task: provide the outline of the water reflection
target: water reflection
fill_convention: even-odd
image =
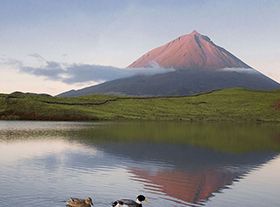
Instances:
[[[222,127],[232,133],[237,130],[239,135],[235,140],[231,134],[227,137],[225,132],[215,125],[209,126],[167,123],[152,123],[116,124],[100,123],[96,124],[80,123],[52,123],[26,122],[26,127],[22,121],[19,128],[14,122],[1,123],[0,130],[0,207],[13,206],[64,206],[63,201],[70,196],[84,197],[90,195],[94,197],[96,206],[109,206],[111,201],[124,196],[132,199],[141,192],[150,198],[150,203],[144,206],[150,207],[159,206],[237,206],[251,206],[266,206],[268,201],[273,206],[279,206],[280,202],[276,194],[280,189],[275,180],[280,178],[277,173],[271,175],[271,171],[279,171],[280,161],[278,154],[278,141],[279,127],[263,126],[249,127],[247,133],[244,126],[236,126],[232,128],[226,126]],[[253,144],[251,135],[255,135]],[[208,139],[218,144],[209,143]],[[203,136],[210,138],[204,140]],[[260,186],[266,186],[265,190]],[[265,139],[267,143],[263,144]],[[169,137],[173,137],[172,141]],[[242,139],[241,143],[237,143]],[[251,140],[251,148],[249,144]]]
[[[209,199],[214,193],[226,188],[234,182],[237,182],[252,170],[257,168],[275,157],[279,153],[271,152],[264,152],[260,153],[250,152],[241,154],[223,153],[203,148],[172,144],[162,144],[158,143],[148,144],[140,143],[132,144],[132,143],[124,145],[119,143],[107,144],[100,147],[106,153],[120,156],[127,159],[133,160],[134,165],[129,166],[128,170],[132,174],[131,179],[144,184],[145,190],[152,193],[156,192],[168,196],[164,199],[170,199],[177,202],[201,204]]]

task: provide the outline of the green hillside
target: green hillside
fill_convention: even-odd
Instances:
[[[251,91],[243,89],[226,89],[196,96],[178,97],[141,97],[111,96],[97,95],[67,98],[54,97],[42,94],[26,94],[18,92],[7,95],[0,94],[0,119],[39,120],[165,120],[212,121],[280,121],[280,91],[265,92],[261,91]]]

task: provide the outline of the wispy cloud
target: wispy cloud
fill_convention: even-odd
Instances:
[[[4,66],[17,67],[17,68],[22,66],[22,62],[16,59],[11,58],[7,58],[7,57],[3,55],[1,56],[0,57],[0,66]]]
[[[39,61],[47,62],[47,60],[39,54],[37,53],[32,53],[34,54],[30,54],[27,56],[32,57],[38,60]]]
[[[70,64],[62,63],[54,61],[49,61],[44,58],[38,54],[32,54],[28,56],[30,56],[41,62],[40,66],[26,66],[21,62],[17,60],[4,60],[0,61],[5,64],[13,65],[18,71],[36,76],[44,77],[50,80],[54,80],[59,81],[70,84],[90,82],[103,82],[112,80],[122,78],[138,75],[152,75],[156,74],[170,72],[175,70],[171,68],[161,68],[154,64],[149,68],[121,68],[109,66],[100,65],[84,64]]]
[[[246,73],[255,73],[259,72],[252,68],[222,68],[224,69],[219,69],[220,72],[231,72]]]

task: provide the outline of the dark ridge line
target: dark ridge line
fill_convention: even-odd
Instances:
[[[49,104],[66,105],[80,105],[84,106],[97,105],[102,105],[107,103],[116,101],[121,100],[133,100],[131,99],[138,100],[145,100],[154,99],[171,98],[169,99],[175,98],[179,98],[194,97],[202,95],[206,95],[214,92],[224,90],[222,89],[219,89],[215,90],[203,93],[199,93],[188,96],[153,96],[149,97],[145,96],[139,97],[117,97],[114,99],[110,99],[100,102],[94,103],[90,102],[82,103],[72,103],[53,101],[55,102],[49,101],[40,101],[40,102]],[[192,103],[195,104],[203,104],[207,102],[199,102],[197,103]]]
[[[77,103],[60,102],[56,101],[52,102],[53,101],[40,101],[38,102],[50,104],[65,105],[82,105],[86,106],[91,105],[102,105],[107,103],[110,102],[116,101],[118,98],[114,99],[110,99],[100,102],[93,103],[93,102]]]
[[[64,102],[54,101],[50,101],[36,100],[39,102],[49,104],[60,105],[79,106],[94,106],[103,105],[112,102],[120,100],[141,100],[160,99],[170,99],[181,98],[196,97],[198,96],[210,94],[216,92],[226,90],[224,89],[218,89],[214,90],[202,93],[198,93],[187,96],[186,95],[176,96],[138,96],[124,97],[126,96],[121,97],[117,97],[113,99],[109,99],[102,101],[98,102],[94,102],[74,103]],[[17,99],[19,98],[22,99],[26,97],[6,97],[6,99]],[[207,102],[198,102],[196,103],[188,103],[191,104],[204,104]],[[248,91],[253,91],[251,90],[245,89],[243,88],[239,88]],[[255,90],[255,92],[259,92],[261,91]]]
[[[95,106],[102,105],[107,103],[116,101],[121,100],[133,100],[131,99],[138,100],[147,100],[152,99],[173,98],[180,98],[189,97],[193,97],[210,93],[214,92],[215,91],[211,91],[209,92],[191,95],[189,96],[160,96],[142,97],[119,97],[112,99],[108,99],[104,101],[94,103],[94,102],[76,103],[63,102],[55,101],[46,101],[38,100],[38,102],[49,104],[59,105],[80,106],[91,106],[91,105]],[[26,97],[6,97],[7,101],[10,99],[23,99]],[[203,104],[207,102],[197,102],[199,103],[194,103],[197,104]],[[221,88],[220,90],[222,90]],[[217,89],[216,91],[218,91]]]

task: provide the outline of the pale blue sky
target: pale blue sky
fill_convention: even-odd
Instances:
[[[12,59],[22,61],[27,64],[30,60],[30,54],[38,54],[47,60],[66,63],[105,65],[120,67],[125,67],[145,52],[177,37],[195,30],[210,37],[214,42],[228,50],[250,65],[276,80],[280,82],[280,1],[276,0],[218,0],[77,0],[0,0],[0,56],[1,60]],[[37,92],[42,89],[46,92],[54,94],[68,89],[80,87],[83,85],[71,85],[48,80],[42,78],[20,73],[7,66],[0,65],[0,92],[10,92],[14,90],[32,91]],[[40,84],[43,80],[45,84]]]

